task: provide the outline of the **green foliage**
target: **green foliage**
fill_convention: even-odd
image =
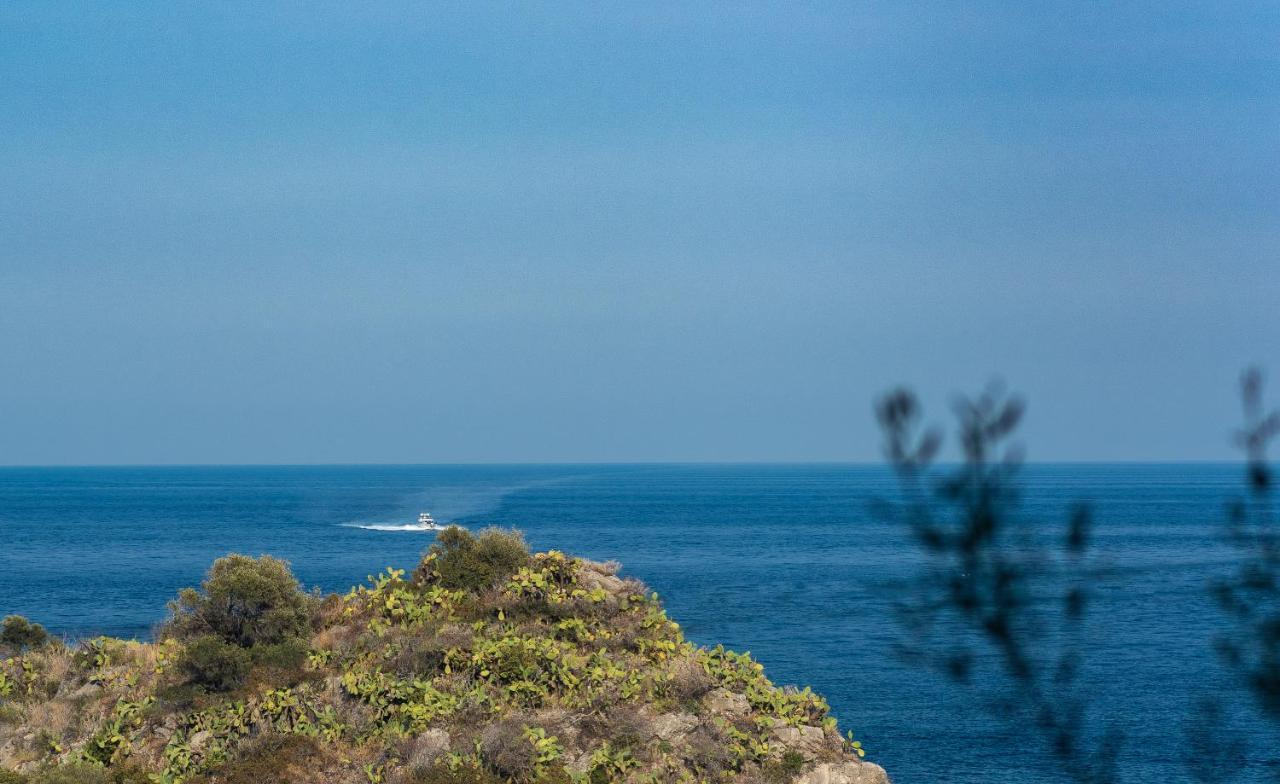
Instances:
[[[514,596],[539,600],[549,604],[561,604],[572,598],[587,597],[589,592],[581,589],[574,589],[581,561],[567,556],[562,552],[553,550],[533,556],[531,565],[519,567],[506,585],[506,592]],[[599,599],[603,599],[603,592],[599,592]]]
[[[306,743],[287,744],[287,749],[308,748],[324,748],[313,742],[337,743],[349,729],[339,718],[333,704],[323,704],[314,691],[305,686],[297,689],[269,689],[255,699],[220,702],[209,709],[185,716],[163,749],[164,766],[159,784],[171,784],[184,781],[192,774],[214,769],[221,771],[227,757],[249,757],[266,749],[277,749],[288,738],[308,739]],[[192,737],[202,733],[208,739],[202,748],[193,745]],[[259,739],[245,750],[239,748],[241,741],[251,736]],[[283,768],[275,770],[270,780],[280,780]]]
[[[550,735],[541,727],[524,727],[524,739],[529,742],[533,749],[535,777],[544,775],[552,764],[557,762],[564,755],[564,749],[557,737]]]
[[[294,637],[306,636],[311,630],[312,599],[303,593],[287,562],[267,556],[256,558],[233,554],[215,561],[202,585],[202,590],[184,589],[170,605],[172,616],[169,625],[170,633],[182,639],[211,634],[242,647],[249,647],[258,644],[277,644]]]
[[[104,766],[118,764],[128,757],[132,749],[132,736],[142,723],[142,711],[153,702],[151,697],[139,702],[121,700],[117,702],[112,714],[90,739],[81,754],[83,761]]]
[[[344,600],[348,603],[343,616],[352,617],[359,608],[373,614],[369,628],[380,635],[392,626],[417,627],[430,620],[444,620],[452,617],[464,593],[447,589],[440,585],[421,586],[403,580],[404,570],[389,568],[376,577],[369,576],[370,585],[357,587]]]
[[[342,676],[341,683],[347,693],[358,698],[375,709],[377,722],[383,726],[391,725],[406,733],[422,732],[434,719],[451,714],[460,704],[459,697],[437,689],[428,679],[401,680],[382,670],[369,666],[369,662],[362,661],[349,666]]]
[[[846,732],[844,740],[844,747],[847,752],[851,754],[856,754],[859,758],[863,758],[867,755],[860,742],[856,740],[852,730]]]
[[[762,772],[765,780],[771,784],[789,784],[803,771],[805,763],[804,757],[797,751],[786,751],[779,760],[771,761],[763,766]]]
[[[0,769],[0,784],[27,784],[29,780],[27,777],[15,771]]]
[[[528,548],[519,532],[494,528],[487,529],[475,536],[461,527],[452,526],[439,535],[415,573],[415,582],[422,584],[434,583],[448,589],[476,592],[504,580],[530,561]]]
[[[622,748],[615,748],[606,742],[591,755],[588,770],[589,781],[593,784],[608,784],[623,779],[627,771],[639,765],[629,749]]]
[[[237,689],[245,683],[252,665],[252,657],[246,650],[212,635],[204,635],[187,644],[178,661],[178,670],[189,682],[214,692],[225,692]]]
[[[4,618],[0,625],[0,648],[7,648],[16,652],[39,648],[46,644],[48,640],[48,633],[42,625],[31,622],[23,616],[11,615]]]
[[[770,756],[771,748],[763,730],[767,729],[767,722],[761,722],[762,726],[746,729],[742,729],[716,716],[714,720],[728,739],[727,748],[734,761],[734,766],[739,769],[749,762],[764,762]]]
[[[778,688],[765,676],[763,666],[754,660],[749,653],[738,654],[719,645],[712,649],[699,651],[697,655],[706,673],[726,688],[745,694],[752,707],[764,715],[792,726],[809,725],[826,726],[830,707],[826,701],[807,687],[799,691]]]
[[[85,642],[77,651],[74,658],[78,667],[91,670],[95,673],[91,678],[91,682],[99,682],[95,679],[98,672],[110,665],[112,653],[120,647],[118,641],[100,635]]]
[[[29,698],[37,695],[37,686],[40,681],[40,674],[37,670],[36,664],[30,657],[20,656],[0,660],[0,698],[11,697],[19,699]],[[57,686],[46,681],[45,686]]]
[[[309,656],[309,648],[306,642],[297,638],[292,638],[277,643],[257,645],[248,650],[253,664],[280,673],[300,676],[308,662]]]

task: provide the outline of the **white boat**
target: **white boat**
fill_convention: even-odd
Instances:
[[[436,522],[429,512],[423,512],[419,514],[417,526],[418,530],[426,530],[441,531],[446,529],[447,527]]]

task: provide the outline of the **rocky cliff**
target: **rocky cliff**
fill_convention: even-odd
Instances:
[[[272,782],[388,784],[488,782],[804,782],[808,784],[887,784],[883,769],[862,759],[861,744],[839,730],[823,698],[808,689],[777,688],[749,655],[691,645],[642,583],[617,576],[615,567],[548,552],[530,555],[515,534],[493,531],[474,538],[457,528],[443,536],[412,575],[392,569],[342,597],[302,594],[283,562],[234,556],[217,562],[200,590],[190,589],[171,605],[171,618],[157,643],[98,638],[77,644],[13,642],[0,670],[0,784],[71,784],[75,782]]]

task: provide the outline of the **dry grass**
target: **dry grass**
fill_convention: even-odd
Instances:
[[[691,767],[701,772],[709,778],[713,778],[731,770],[733,766],[732,756],[728,750],[727,740],[719,730],[707,725],[699,725],[687,738],[683,756]]]
[[[673,699],[683,706],[691,706],[716,687],[716,683],[704,670],[700,663],[693,658],[687,656],[674,660],[669,667],[671,679],[670,687]]]
[[[480,733],[481,755],[485,763],[500,775],[513,779],[526,780],[533,776],[535,761],[532,747],[523,732],[528,720],[523,717],[514,717],[491,724]]]
[[[607,711],[585,715],[578,722],[584,739],[596,744],[607,740],[614,747],[627,748],[640,747],[652,734],[652,723],[648,713],[642,707],[626,703],[611,706]]]
[[[230,761],[216,770],[188,780],[190,784],[310,784],[369,784],[370,779],[364,772],[365,765],[378,765],[379,757],[368,750],[337,742],[327,742],[295,735],[268,733],[259,736],[242,745]]]

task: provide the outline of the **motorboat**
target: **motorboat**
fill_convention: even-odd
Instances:
[[[421,530],[442,531],[448,527],[437,523],[429,512],[420,512],[417,523],[417,529]]]

